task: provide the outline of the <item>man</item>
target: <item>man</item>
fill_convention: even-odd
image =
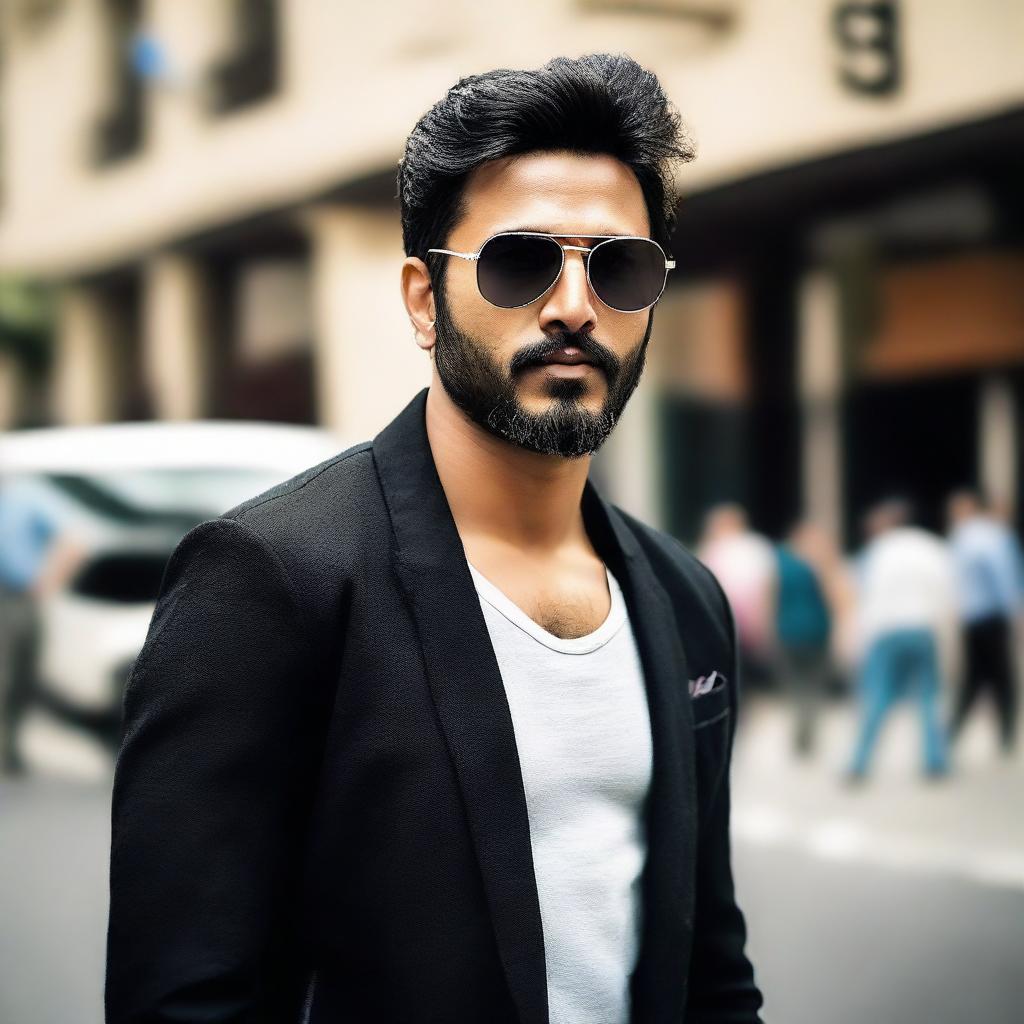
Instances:
[[[831,667],[832,616],[820,567],[829,542],[823,530],[810,519],[801,519],[792,525],[785,539],[775,546],[777,561],[777,583],[774,595],[774,634],[777,647],[778,673],[784,689],[790,694],[795,709],[794,752],[800,758],[812,753],[817,716],[829,683]]]
[[[769,539],[751,528],[745,508],[735,503],[723,503],[708,510],[697,554],[714,574],[726,593],[736,622],[744,678],[749,681],[755,678],[763,683],[769,681],[773,673],[776,644],[773,619],[773,596],[778,586],[778,568],[774,547]]]
[[[1014,748],[1016,719],[1017,685],[1014,657],[1014,627],[1021,619],[1024,606],[1021,579],[1022,554],[1019,542],[1008,526],[986,511],[978,494],[966,489],[952,493],[947,502],[950,539],[957,575],[965,654],[963,676],[950,728],[951,741],[956,739],[975,701],[986,689],[990,689],[998,712],[1001,751],[1008,756]]]
[[[0,477],[0,769],[4,775],[23,775],[27,767],[18,746],[20,724],[33,697],[40,635],[38,602],[61,588],[79,566],[86,552],[84,542],[65,532],[55,512],[45,504],[29,480]]]
[[[599,55],[463,79],[420,120],[408,140],[398,176],[405,244],[401,289],[417,344],[433,359],[432,380],[379,435],[189,531],[170,560],[148,636],[125,693],[126,735],[114,778],[107,1021],[524,1022],[757,1022],[759,1004],[730,870],[728,765],[737,711],[736,644],[729,607],[712,574],[676,542],[604,501],[587,478],[589,457],[606,439],[637,383],[668,262],[650,238],[667,241],[671,214],[670,165],[692,155],[656,78],[627,58]],[[603,238],[631,240],[599,250]]]
[[[903,697],[914,696],[921,715],[924,776],[933,780],[947,775],[949,768],[946,738],[939,722],[938,703],[942,676],[948,675],[957,655],[955,644],[955,592],[951,557],[943,540],[912,523],[913,509],[908,501],[894,498],[877,505],[865,518],[865,531],[869,540],[859,565],[858,630],[863,657],[859,687],[862,704],[861,724],[847,779],[856,783],[867,777],[871,754],[882,725],[893,705]]]

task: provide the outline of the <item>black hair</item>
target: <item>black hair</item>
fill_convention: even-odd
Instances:
[[[450,234],[462,216],[464,187],[470,172],[486,162],[527,152],[563,150],[583,154],[610,154],[629,166],[637,177],[647,205],[652,237],[668,251],[675,215],[674,165],[693,159],[696,147],[656,76],[625,55],[600,53],[573,58],[558,57],[535,70],[498,69],[460,79],[416,124],[407,139],[397,178],[405,254],[426,260],[430,247],[445,247]]]
[[[914,525],[917,521],[919,512],[918,503],[908,494],[900,492],[891,492],[877,501],[867,509],[863,517],[862,522],[865,526],[870,520],[878,516],[882,516],[886,518],[892,523],[904,526]]]
[[[978,508],[988,510],[992,504],[988,490],[976,484],[965,484],[954,489],[947,494],[946,499],[947,504],[958,498],[970,498]]]

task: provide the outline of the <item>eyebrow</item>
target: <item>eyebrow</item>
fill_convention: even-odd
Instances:
[[[562,238],[581,238],[586,236],[578,234],[567,233],[552,231],[546,227],[526,226],[516,226],[503,228],[491,234],[497,234],[507,232],[528,232],[553,235]],[[620,235],[633,235],[631,231],[613,230],[598,230],[586,234],[596,237],[610,237]]]

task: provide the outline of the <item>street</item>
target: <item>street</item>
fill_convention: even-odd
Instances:
[[[734,860],[738,896],[749,921],[749,949],[765,999],[764,1018],[768,1024],[966,1024],[1019,1024],[1024,1000],[1024,826],[1020,812],[1024,791],[1024,758],[998,760],[985,715],[970,724],[957,751],[957,774],[946,782],[927,784],[916,777],[917,731],[910,709],[902,709],[885,728],[872,778],[862,788],[844,788],[838,779],[854,726],[847,707],[830,707],[822,720],[820,754],[805,764],[788,755],[788,709],[774,701],[751,699],[744,710],[734,761]],[[95,783],[39,778],[0,783],[0,1020],[14,1024],[98,1024],[101,1020],[109,842],[109,788]]]
[[[966,729],[954,754],[954,776],[939,783],[919,778],[920,736],[913,707],[899,707],[883,729],[869,781],[851,789],[840,781],[854,738],[855,721],[848,706],[831,707],[820,722],[817,753],[808,763],[796,762],[789,752],[789,710],[775,702],[751,699],[744,711],[734,757],[733,838],[737,894],[748,920],[750,954],[765,998],[764,1017],[768,1024],[925,1024],[1016,1024],[1024,1018],[1024,837],[1024,757],[1001,761],[995,752],[994,723],[981,710]]]

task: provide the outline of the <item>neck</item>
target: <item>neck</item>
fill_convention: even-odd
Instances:
[[[486,538],[542,557],[578,543],[590,547],[583,524],[581,501],[591,458],[568,459],[534,452],[517,446],[481,428],[454,405],[435,375],[426,402],[426,431],[437,471],[460,535]]]

